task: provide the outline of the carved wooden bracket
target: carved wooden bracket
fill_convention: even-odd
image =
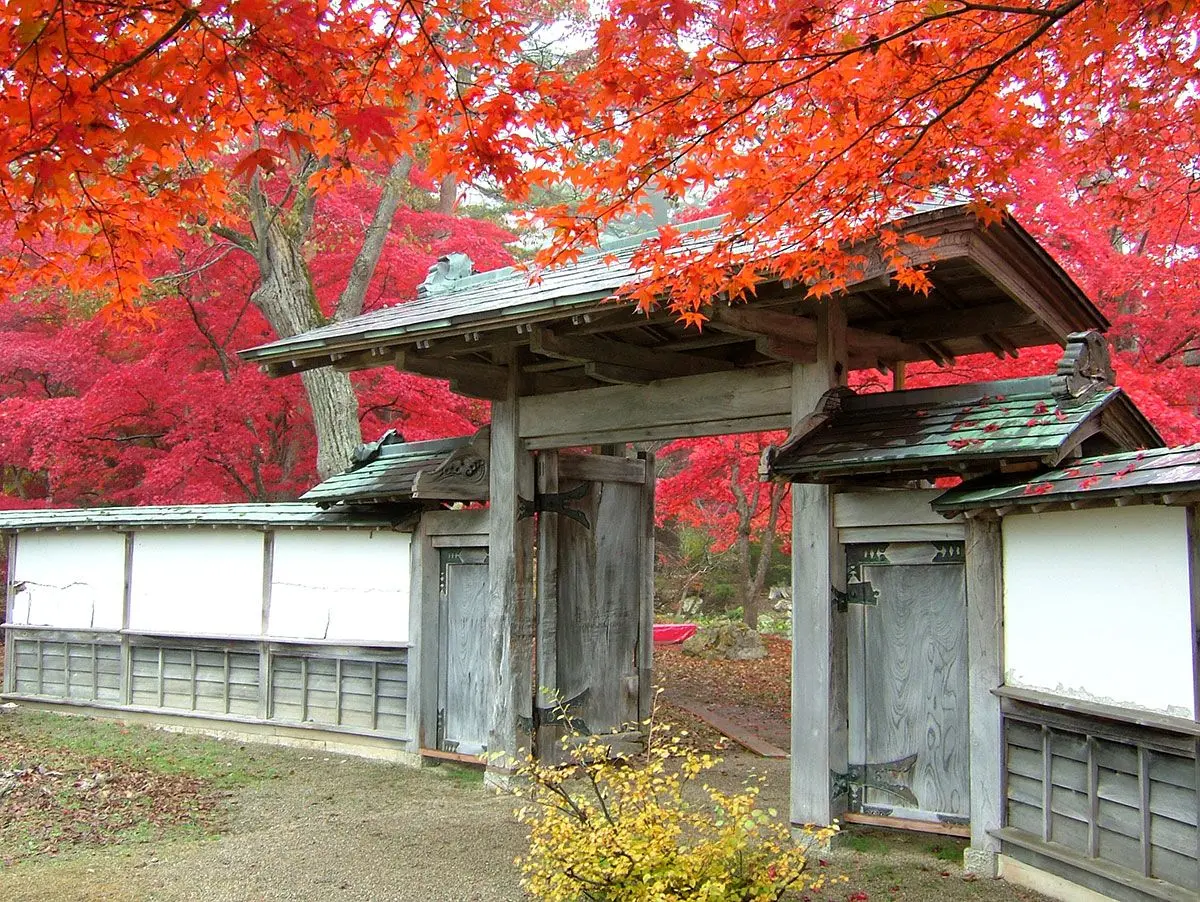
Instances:
[[[1064,354],[1058,363],[1055,375],[1051,377],[1054,395],[1064,400],[1079,398],[1098,387],[1107,387],[1115,384],[1115,372],[1111,362],[1108,342],[1099,332],[1092,330],[1068,335]]]
[[[470,444],[454,450],[445,461],[436,467],[422,470],[415,476],[412,493],[414,499],[456,501],[486,501],[489,496],[489,483],[490,427],[484,427],[475,434]]]
[[[839,386],[826,391],[822,396],[813,412],[796,424],[783,442],[778,446],[771,445],[764,449],[760,462],[759,475],[761,481],[766,481],[772,478],[771,470],[778,456],[792,447],[830,421],[835,415],[841,411],[847,398],[854,397],[856,393],[846,386]]]

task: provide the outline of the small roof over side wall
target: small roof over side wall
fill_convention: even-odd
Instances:
[[[769,449],[764,463],[769,476],[796,482],[890,482],[953,475],[972,475],[1010,467],[1052,467],[1069,457],[1081,454],[1085,443],[1098,451],[1162,446],[1161,438],[1124,392],[1112,384],[1113,375],[1104,339],[1095,332],[1073,334],[1055,375],[912,390],[859,395],[844,387],[827,393],[818,407],[778,449]]]
[[[704,311],[710,318],[703,331],[683,326],[668,309],[644,316],[630,303],[611,303],[618,290],[647,276],[633,265],[634,255],[648,236],[638,236],[544,273],[533,285],[528,272],[510,269],[446,280],[420,298],[241,352],[275,376],[326,366],[349,370],[388,366],[449,381],[456,392],[474,397],[501,398],[511,365],[519,369],[521,395],[554,394],[612,384],[634,384],[816,360],[816,314],[823,301],[808,298],[806,287],[770,275],[769,258],[751,303],[730,305],[717,299]],[[841,298],[847,321],[846,346],[851,368],[889,368],[903,361],[930,360],[943,364],[972,353],[1015,354],[1019,348],[1063,342],[1070,332],[1108,327],[1104,317],[1042,247],[1011,217],[986,227],[964,205],[929,210],[894,222],[895,231],[923,239],[911,254],[914,263],[927,266],[932,289],[922,294],[897,286],[877,241],[850,248],[867,262]],[[702,251],[713,242],[710,221],[686,228],[680,250]]]
[[[73,529],[124,529],[216,527],[265,529],[324,528],[345,528],[356,527],[409,529],[415,522],[417,511],[411,507],[379,508],[372,510],[322,510],[314,504],[286,502],[282,503],[211,504],[0,511],[0,532]]]
[[[483,501],[488,497],[488,431],[486,427],[474,436],[464,436],[442,440],[406,443],[392,431],[376,442],[361,446],[350,469],[322,482],[301,496],[301,500],[313,502],[325,507],[335,504],[353,505],[374,504],[401,501]]]
[[[951,517],[959,513],[1003,512],[1009,509],[1039,511],[1087,506],[1138,503],[1182,504],[1200,502],[1200,443],[1188,446],[1123,452],[1081,460],[1035,477],[1023,479],[985,479],[951,489],[932,502],[933,509]]]

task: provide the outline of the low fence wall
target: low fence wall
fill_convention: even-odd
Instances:
[[[7,696],[46,702],[63,702],[146,712],[161,712],[242,722],[256,722],[357,734],[409,741],[408,645],[359,646],[168,636],[128,632],[86,631],[8,626],[9,649],[4,686]]]
[[[1200,766],[1197,761],[1200,724],[1134,711],[1109,710],[1064,699],[1060,702],[1021,690],[1002,690],[1004,726],[1005,825],[1000,834],[1004,854],[1119,899],[1195,900],[1200,886]]]

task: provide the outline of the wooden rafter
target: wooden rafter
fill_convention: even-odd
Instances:
[[[648,348],[600,338],[561,335],[546,329],[538,329],[532,334],[530,347],[536,353],[543,356],[576,361],[586,364],[600,364],[650,374],[655,378],[689,376],[731,370],[733,365],[725,361],[664,350]],[[639,378],[624,381],[651,381]]]

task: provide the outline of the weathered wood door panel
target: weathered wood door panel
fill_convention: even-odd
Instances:
[[[487,550],[478,548],[454,548],[440,551],[439,675],[437,743],[439,750],[469,755],[481,755],[486,751],[489,718],[493,701],[493,689],[489,663],[493,638],[487,622],[488,582]]]
[[[538,702],[543,720],[551,715],[550,697],[561,699],[575,724],[584,732],[604,732],[636,723],[648,715],[652,588],[648,569],[653,559],[651,462],[609,456],[544,453],[540,460],[539,489],[545,497],[568,498],[565,510],[542,509],[539,515],[539,625],[538,634],[539,686],[547,691]],[[542,732],[543,743],[554,734]]]
[[[965,821],[969,814],[969,735],[966,655],[966,595],[961,542],[850,546],[847,550],[851,604],[849,648],[850,685],[855,693],[850,719],[851,783],[852,809],[907,818]]]

